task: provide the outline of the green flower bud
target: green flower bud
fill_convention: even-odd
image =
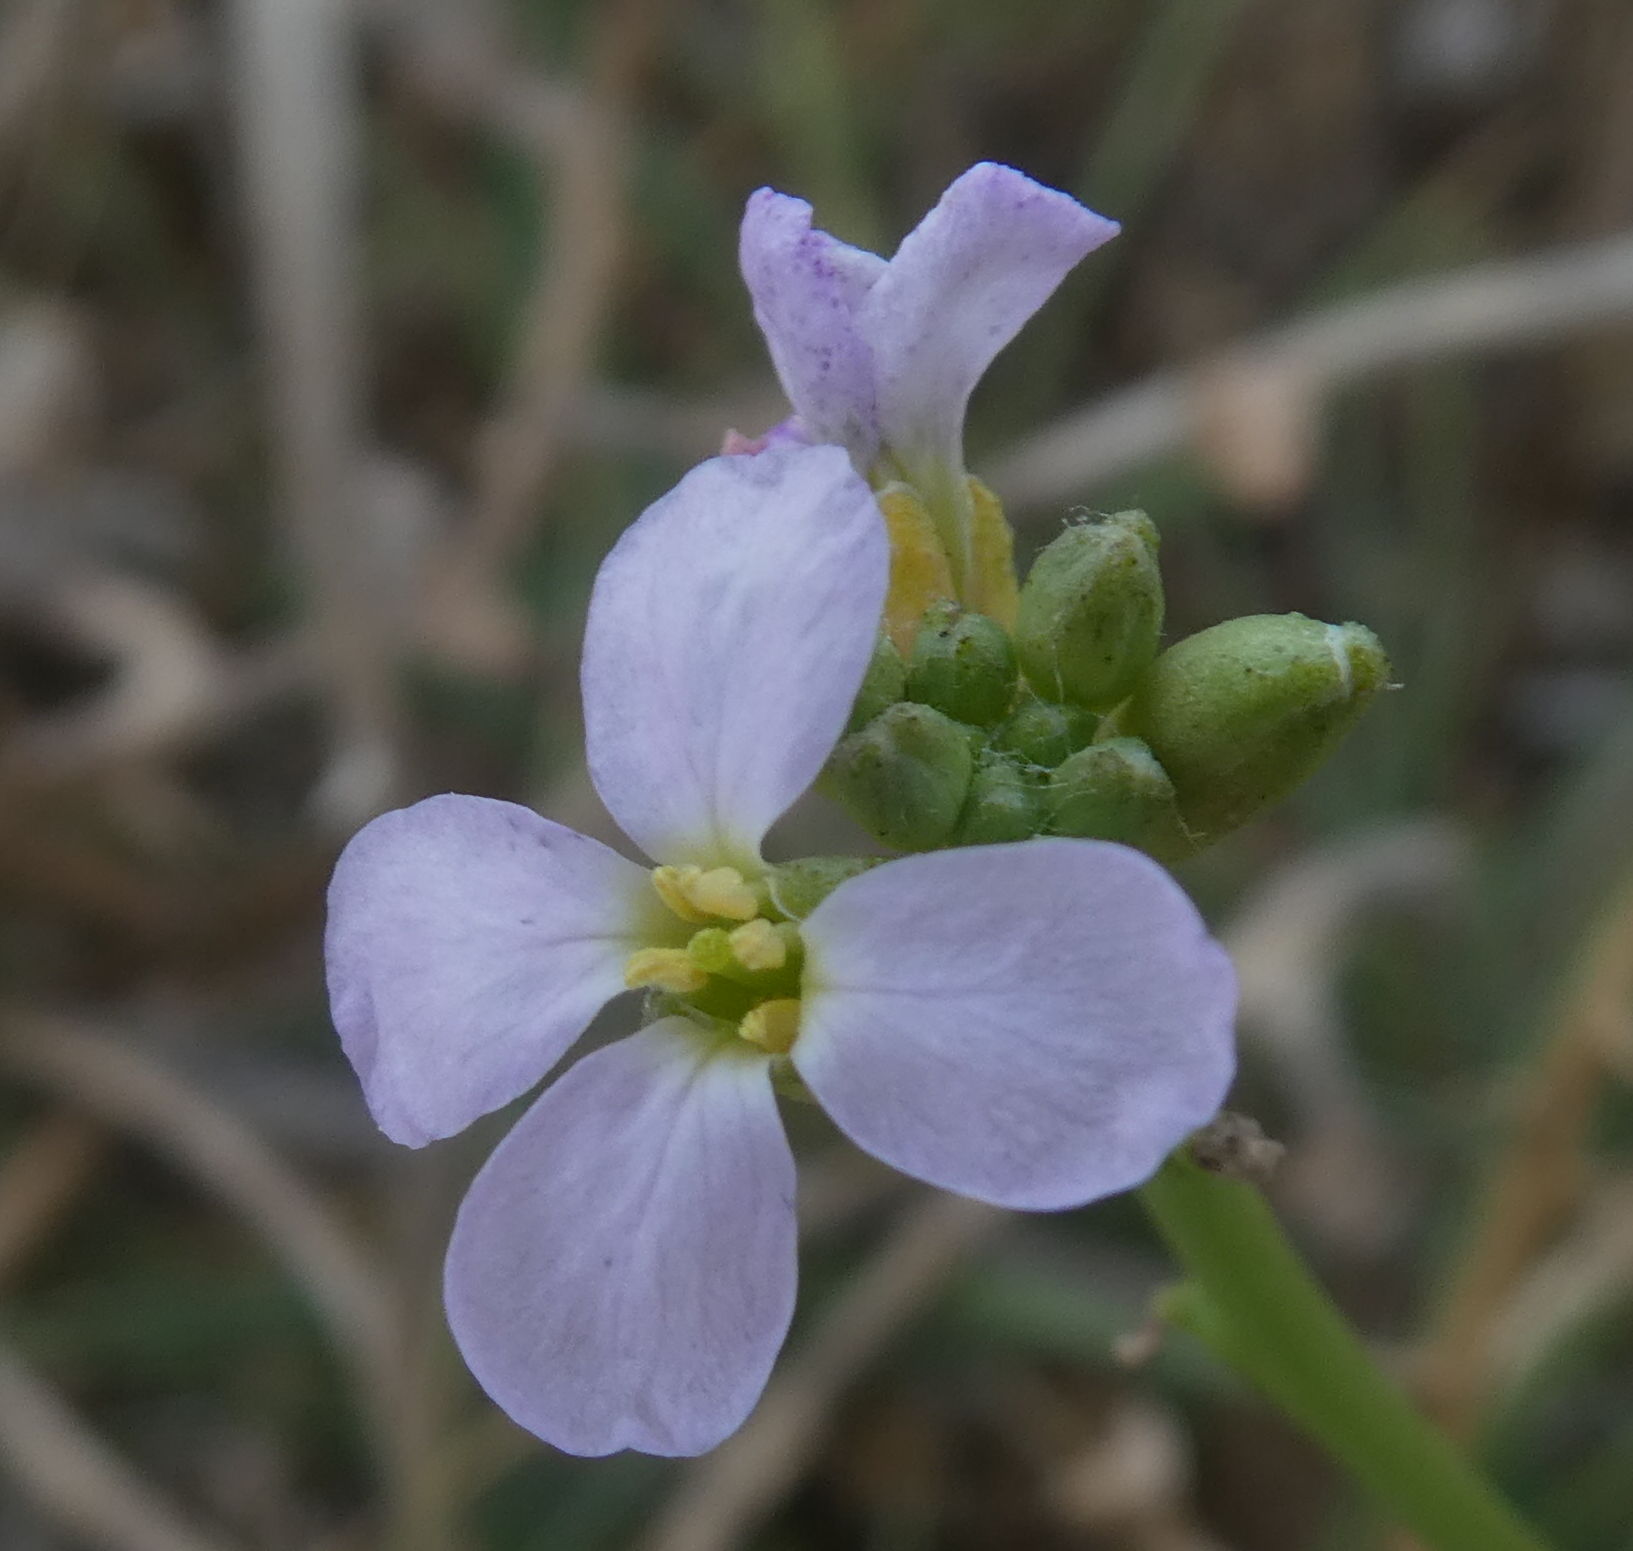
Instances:
[[[970,787],[973,772],[975,736],[971,730],[927,705],[903,702],[890,706],[863,730],[844,739],[833,752],[824,775],[824,786],[877,838],[902,850],[927,850],[945,843],[955,828]]]
[[[1038,790],[1014,759],[989,751],[978,759],[970,789],[952,841],[959,845],[991,844],[1030,838],[1038,832],[1043,816]]]
[[[1165,605],[1157,560],[1158,534],[1145,514],[1130,510],[1068,527],[1038,555],[1020,593],[1014,642],[1020,665],[1029,683],[1044,698],[1100,711],[1116,706],[1157,653]]]
[[[879,864],[883,858],[828,856],[804,858],[772,868],[769,877],[771,901],[779,912],[795,921],[802,920],[841,883]]]
[[[1052,769],[1069,755],[1092,740],[1099,720],[1095,715],[1078,707],[1065,706],[1027,696],[994,734],[994,746],[1014,754],[1025,764],[1043,769]]]
[[[887,636],[881,635],[857,693],[846,732],[857,732],[890,706],[905,697],[907,669],[900,654]]]
[[[1014,649],[1005,629],[989,618],[948,601],[938,601],[927,608],[918,632],[907,671],[906,696],[971,725],[987,725],[1003,717],[1012,702],[1017,673]]]
[[[1144,738],[1172,779],[1185,823],[1201,844],[1212,842],[1285,797],[1323,762],[1388,678],[1389,665],[1380,642],[1370,630],[1354,623],[1336,626],[1293,614],[1250,616],[1225,622],[1184,640],[1163,653],[1139,681],[1129,701],[1117,711],[1115,731]]]
[[[1073,754],[1052,773],[1047,787],[1048,829],[1053,834],[1116,841],[1136,846],[1164,859],[1173,859],[1193,851],[1180,822],[1173,783],[1148,746],[1136,738],[1121,737],[1090,745]]]

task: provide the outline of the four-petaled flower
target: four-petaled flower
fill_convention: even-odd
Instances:
[[[1117,234],[1118,225],[1008,166],[980,162],[958,177],[888,261],[814,228],[810,204],[764,187],[750,197],[740,232],[740,263],[769,352],[795,415],[794,428],[813,442],[842,445],[877,487],[900,481],[915,490],[935,524],[958,597],[992,611],[977,574],[982,564],[978,516],[963,464],[963,425],[970,394],[990,364],[1082,258]]]
[[[768,827],[812,782],[843,728],[876,636],[888,565],[884,528],[869,489],[835,447],[788,447],[704,463],[646,512],[611,551],[595,583],[582,664],[589,761],[596,788],[627,835],[660,864],[652,870],[513,804],[446,794],[376,819],[346,847],[331,887],[327,952],[334,1019],[381,1128],[409,1146],[451,1134],[537,1084],[604,1003],[626,988],[646,988],[656,1022],[579,1060],[532,1105],[478,1174],[460,1211],[446,1262],[446,1306],[458,1345],[484,1389],[521,1425],[571,1453],[698,1454],[735,1430],[753,1406],[786,1333],[795,1295],[794,1167],[773,1094],[773,1072],[798,1080],[857,1145],[912,1175],[983,1201],[1032,1210],[1070,1207],[1136,1185],[1219,1106],[1232,1072],[1233,973],[1178,885],[1145,856],[1112,844],[1055,838],[891,860],[843,882],[801,920],[782,908],[760,846]]]

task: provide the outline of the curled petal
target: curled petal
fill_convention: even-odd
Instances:
[[[760,1394],[791,1317],[796,1282],[793,1160],[777,1114],[767,1059],[714,1046],[680,1020],[668,1020],[584,1058],[543,1094],[480,1171],[459,1213],[446,1264],[445,1295],[452,1332],[472,1372],[495,1402],[523,1427],[569,1453],[596,1456],[627,1448],[658,1455],[695,1455],[715,1446],[742,1423]]]
[[[1119,227],[1066,196],[1000,164],[979,163],[961,175],[900,247],[859,307],[859,328],[873,349],[879,432],[914,483],[934,483],[925,467],[962,468],[962,424],[970,394],[990,363],[1084,256],[1117,234]]]
[[[842,731],[877,637],[889,562],[884,525],[870,492],[837,447],[795,447],[709,460],[695,468],[627,530],[601,567],[592,596],[582,674],[590,769],[603,801],[626,833],[658,861],[754,866],[765,830],[814,780]]]
[[[605,1002],[622,989],[622,962],[641,939],[655,903],[645,871],[602,845],[513,804],[473,796],[442,795],[376,818],[353,838],[339,858],[329,891],[325,957],[333,1018],[378,1125],[394,1140],[414,1147],[454,1133],[537,1084]]]
[[[1228,960],[1174,880],[1140,852],[1098,841],[1044,839],[933,853],[892,862],[841,884],[803,923],[807,960],[804,1019],[791,1059],[815,1097],[858,1145],[910,1175],[993,1204],[1028,1209],[1064,1208],[1128,1189],[1150,1176],[1170,1150],[1217,1111],[1233,1074],[1234,975]]]
[[[813,227],[810,204],[762,187],[748,201],[740,233],[740,267],[754,303],[754,311],[785,392],[813,439],[847,447],[861,470],[867,470],[878,448],[872,355],[865,338],[856,325],[857,308],[887,267],[880,257],[846,244]]]
[[[813,440],[797,415],[790,415],[757,436],[751,437],[729,428],[724,436],[721,451],[722,455],[753,455],[773,447],[814,445]]]

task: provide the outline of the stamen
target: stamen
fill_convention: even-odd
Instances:
[[[714,919],[749,921],[759,914],[760,899],[736,868],[720,867],[706,870],[691,864],[680,866],[660,866],[651,873],[653,887],[668,908],[683,920],[693,924],[703,924]]]
[[[738,1032],[743,1039],[760,1047],[771,1054],[784,1054],[791,1048],[799,1033],[801,1005],[797,998],[781,998],[763,1002],[749,1011],[741,1020]]]
[[[701,990],[708,982],[708,974],[692,961],[684,949],[660,948],[648,948],[635,951],[625,963],[624,983],[629,989],[651,988],[678,994],[685,994]]]
[[[782,968],[787,961],[788,949],[783,937],[772,923],[762,918],[749,921],[731,931],[728,938],[729,947],[737,962],[747,969],[758,971],[772,971]]]
[[[682,866],[663,865],[652,870],[651,877],[652,886],[666,907],[683,920],[693,924],[704,924],[708,918],[694,907],[689,898],[688,885],[701,874],[702,869],[692,865]]]
[[[878,502],[886,522],[891,552],[888,595],[884,613],[886,631],[898,651],[906,655],[911,648],[924,612],[937,597],[954,597],[955,587],[949,561],[928,511],[916,492],[905,484],[891,483],[878,492]]]
[[[721,867],[704,872],[696,879],[689,892],[695,906],[712,916],[742,921],[752,920],[759,913],[759,902],[754,892],[735,868]]]
[[[972,510],[972,565],[968,601],[971,607],[1012,631],[1015,627],[1018,604],[1018,588],[1013,556],[1013,534],[1001,504],[991,490],[978,479],[971,477],[967,481]]]

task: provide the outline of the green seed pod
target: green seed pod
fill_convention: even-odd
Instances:
[[[903,659],[887,636],[881,635],[857,693],[847,728],[848,733],[860,730],[888,707],[904,698],[907,672]]]
[[[1144,738],[1172,780],[1184,822],[1200,843],[1211,843],[1286,796],[1325,760],[1388,678],[1390,664],[1373,632],[1357,624],[1334,626],[1293,614],[1249,616],[1222,623],[1176,644],[1155,661],[1115,716],[1115,731]]]
[[[882,858],[829,856],[804,858],[772,868],[768,878],[771,900],[777,911],[795,921],[802,920],[841,883],[879,864]]]
[[[1020,594],[1014,642],[1020,665],[1029,683],[1044,698],[1101,711],[1115,707],[1156,655],[1163,623],[1164,599],[1157,559],[1158,534],[1142,512],[1128,511],[1068,527],[1037,556]]]
[[[941,600],[927,608],[914,643],[906,680],[906,697],[970,725],[987,725],[1003,717],[1012,702],[1017,674],[1014,647],[1003,628],[985,615],[965,610],[955,603]]]
[[[1038,789],[1013,758],[989,751],[979,758],[952,843],[959,845],[993,844],[1030,838],[1038,832],[1043,818]]]
[[[994,745],[1017,756],[1024,764],[1042,769],[1052,769],[1069,755],[1092,740],[1098,721],[1094,714],[1077,707],[1064,706],[1025,695],[1020,704],[994,735]]]
[[[1049,833],[1115,841],[1138,847],[1168,861],[1190,853],[1192,849],[1180,823],[1173,784],[1148,746],[1136,738],[1121,737],[1090,745],[1074,753],[1051,774],[1046,794]]]
[[[842,740],[831,757],[824,775],[824,788],[845,806],[862,825],[883,842],[907,851],[926,850],[944,844],[954,831],[974,774],[974,732],[927,705],[902,702],[891,706],[864,729]]]

